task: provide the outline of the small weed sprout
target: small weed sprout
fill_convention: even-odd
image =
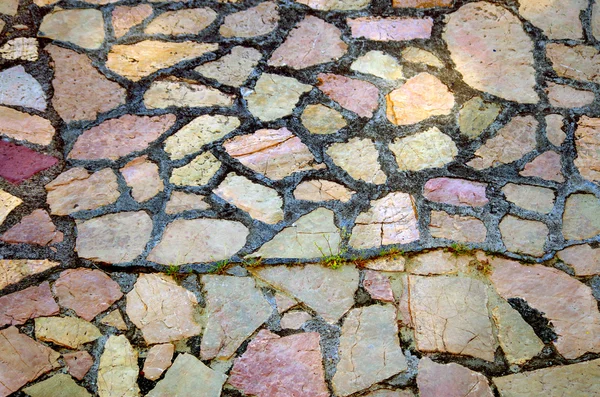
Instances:
[[[449,248],[449,249],[453,254],[455,256],[464,255],[472,251],[467,245],[459,243],[452,243]]]
[[[208,270],[208,273],[213,274],[222,274],[227,268],[230,264],[230,260],[229,259],[225,259],[225,260],[218,261],[215,265]]]
[[[258,267],[263,265],[263,258],[261,257],[254,257],[252,258],[244,259],[244,266],[250,268]]]
[[[316,242],[314,243],[317,248],[320,252],[322,256],[319,263],[332,269],[339,269],[342,265],[349,261],[344,257],[347,253],[348,249],[344,247],[341,248],[337,254],[334,254],[327,236],[324,236],[328,246],[329,253],[327,254]],[[344,233],[345,229],[342,229],[342,233]]]

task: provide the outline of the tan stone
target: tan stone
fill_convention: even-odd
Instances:
[[[592,31],[592,35],[598,40],[600,37],[600,3],[594,3],[592,7],[592,14],[590,19]]]
[[[302,95],[312,90],[312,86],[304,84],[293,78],[267,73],[263,73],[257,81],[252,92],[245,97],[249,111],[256,117],[263,121],[272,121],[291,114]]]
[[[459,112],[458,121],[461,134],[473,139],[477,138],[497,117],[499,115],[501,108],[498,104],[485,102],[479,97],[473,97],[463,105]]]
[[[369,40],[380,41],[400,41],[418,39],[430,39],[433,25],[433,20],[430,18],[412,18],[392,17],[386,18],[370,16],[352,19],[348,18],[347,23],[351,29],[352,37],[357,38],[365,38]]]
[[[63,354],[63,358],[68,369],[70,375],[79,380],[82,380],[92,367],[94,363],[94,358],[86,351],[78,351],[71,353]]]
[[[8,260],[0,260],[0,290],[4,289],[5,287],[19,282],[29,276],[44,272],[49,269],[59,266],[59,263],[47,260],[10,259]]]
[[[361,117],[371,118],[378,107],[379,103],[379,91],[376,86],[368,82],[339,75],[327,73],[321,73],[317,75],[318,88],[322,91],[330,98],[336,102],[341,106],[355,113]]]
[[[367,292],[368,292],[372,299],[379,300],[386,302],[394,302],[394,298],[393,293],[391,286],[390,280],[386,276],[379,272],[371,270],[365,270],[364,273],[363,286]]]
[[[444,211],[431,211],[429,229],[432,237],[448,239],[463,242],[480,243],[485,241],[487,234],[487,230],[483,222],[477,218],[471,216],[451,215]]]
[[[538,177],[547,180],[558,182],[560,183],[566,181],[562,172],[561,155],[554,151],[547,151],[538,156],[524,166],[524,169],[518,174],[522,176],[529,176]]]
[[[563,216],[563,235],[566,240],[580,240],[594,237],[600,233],[600,201],[594,194],[573,194],[566,198],[565,209]]]
[[[139,372],[138,361],[138,354],[124,335],[110,335],[104,347],[104,350],[100,358],[97,381],[98,393],[99,397],[135,397],[139,396],[139,388],[137,384],[137,380]]]
[[[299,200],[314,201],[321,201],[338,200],[342,202],[347,202],[352,198],[353,192],[344,186],[340,184],[326,180],[320,179],[315,180],[308,180],[301,183],[297,186],[293,193],[295,198]]]
[[[460,271],[464,271],[467,269],[468,263],[472,258],[468,256],[458,255],[454,252],[447,251],[443,249],[437,249],[432,251],[420,253],[408,260],[406,268],[410,274],[425,275],[455,274]]]
[[[595,100],[595,95],[593,92],[585,90],[580,90],[567,85],[562,85],[551,82],[548,82],[548,86],[545,90],[551,105],[555,107],[570,108],[576,108],[590,105]]]
[[[38,43],[37,39],[33,38],[18,37],[8,41],[0,48],[0,57],[7,60],[37,61],[39,57],[38,50]]]
[[[401,66],[395,58],[381,51],[370,51],[358,58],[351,64],[351,69],[360,73],[369,74],[388,80],[400,80],[404,78]]]
[[[577,156],[573,162],[578,169],[580,174],[585,178],[592,181],[600,181],[600,158],[597,153],[600,149],[600,118],[591,118],[586,116],[582,116],[579,121],[575,133],[575,143],[577,151]]]
[[[546,134],[547,138],[553,145],[557,146],[561,146],[566,138],[566,133],[562,130],[563,124],[563,120],[562,115],[558,114],[552,114],[545,117],[545,120],[547,125],[546,130]]]
[[[79,349],[82,345],[93,341],[102,336],[97,327],[90,323],[81,319],[72,317],[42,317],[35,319],[35,334],[37,339],[41,341],[51,342],[56,344],[74,349]]]
[[[175,348],[173,344],[167,343],[168,344],[153,345],[148,352],[147,357],[144,363],[143,372],[145,378],[151,380],[156,380],[160,378],[164,371],[168,369],[171,365]]]
[[[261,36],[265,35],[273,31],[277,26],[280,17],[278,13],[278,7],[275,2],[268,1],[260,3],[256,6],[228,15],[224,18],[224,22],[220,27],[219,31],[222,36],[227,38],[234,37],[238,37],[247,38]]]
[[[3,95],[0,95],[0,105],[17,106],[32,108],[41,111],[45,111],[47,107],[46,99],[46,95],[41,85],[35,78],[25,71],[24,67],[20,65],[3,70],[0,74],[0,91]]]
[[[551,63],[554,70],[559,77],[564,77],[577,80],[589,81],[597,83],[600,82],[600,55],[594,46],[587,46],[582,44],[573,46],[557,43],[548,43],[546,46],[546,56]]]
[[[508,251],[540,257],[545,253],[544,246],[548,237],[549,229],[544,223],[536,221],[521,219],[511,215],[506,215],[502,220],[499,225],[500,230],[504,244]]]
[[[35,144],[44,145],[50,145],[55,134],[55,130],[49,120],[43,118],[35,115],[30,115],[4,106],[0,106],[0,133],[11,138],[18,140],[24,140]]]
[[[152,6],[148,4],[140,4],[135,6],[116,6],[112,13],[112,23],[115,36],[117,39],[122,37],[129,32],[131,28],[140,24],[147,18],[151,16],[153,12]]]
[[[397,319],[398,323],[405,327],[414,328],[410,306],[409,304],[410,300],[410,292],[408,275],[405,273],[390,273],[388,277],[390,281],[397,307]]]
[[[304,127],[314,134],[331,134],[336,132],[347,125],[347,123],[342,115],[336,110],[320,104],[308,105],[302,113],[301,120]]]
[[[149,160],[147,156],[141,156],[129,162],[122,168],[120,170],[128,186],[132,188],[132,197],[139,202],[143,202],[148,200],[160,192],[164,190],[164,184],[159,174],[159,170],[156,164]]]
[[[437,56],[430,52],[416,47],[408,47],[402,50],[401,55],[402,59],[407,62],[419,64],[423,64],[437,68],[441,68],[444,67],[444,64]]]
[[[457,146],[449,136],[443,133],[436,127],[431,127],[430,129],[405,137],[394,140],[389,146],[390,149],[394,154],[400,170],[417,171],[429,168],[440,168],[451,162],[457,156],[458,152]]]
[[[338,10],[345,11],[356,10],[361,9],[366,7],[370,4],[370,0],[296,0],[297,2],[308,6],[314,9],[324,11]]]
[[[453,5],[454,0],[393,0],[393,7],[408,8],[408,7],[421,8],[446,7],[449,7]]]
[[[464,179],[442,177],[430,179],[426,182],[423,188],[423,193],[424,197],[431,201],[460,206],[484,206],[489,202],[485,193],[487,186],[485,183],[475,182]]]
[[[212,87],[173,77],[170,77],[164,80],[158,80],[153,82],[143,96],[144,105],[149,109],[163,109],[171,107],[201,107],[222,106],[227,107],[232,105],[236,95],[228,95]]]
[[[572,0],[568,2],[558,2],[551,0],[521,0],[519,10],[520,15],[542,30],[549,39],[581,39],[583,34],[583,28],[580,19],[580,12],[585,10],[588,6],[588,2],[584,0]]]
[[[372,141],[356,137],[351,139],[346,143],[335,143],[331,145],[326,149],[326,153],[331,157],[335,164],[344,170],[352,177],[369,183],[378,184],[382,184],[386,182],[387,178],[386,174],[383,172],[379,163],[379,152]]]
[[[49,283],[46,281],[38,286],[34,286],[0,297],[0,328],[9,325],[18,325],[23,324],[30,319],[45,316],[50,316],[58,314],[60,310],[54,299],[50,290]]]
[[[165,209],[165,214],[175,214],[180,213],[185,211],[196,210],[202,211],[211,207],[204,200],[205,196],[188,193],[177,191],[173,191],[168,202],[167,203]]]
[[[593,248],[588,245],[577,245],[569,247],[557,252],[558,258],[574,269],[577,276],[587,276],[600,274],[600,248]]]
[[[214,79],[220,83],[226,85],[237,87],[241,86],[248,78],[261,59],[262,55],[257,49],[245,47],[237,46],[232,48],[230,53],[217,60],[205,63],[195,68],[195,71],[209,78]]]
[[[185,165],[173,169],[169,182],[179,186],[201,186],[207,184],[209,181],[220,168],[222,163],[210,152],[206,152],[195,157],[192,161]]]
[[[39,245],[44,246],[59,243],[63,241],[63,233],[58,231],[47,212],[41,209],[37,209],[30,214],[22,218],[20,222],[8,230],[0,236],[0,240],[9,243],[15,244],[22,243]]]
[[[289,311],[284,314],[281,319],[280,322],[282,329],[292,329],[297,330],[301,328],[303,324],[312,319],[311,315],[303,311]]]
[[[554,207],[555,194],[553,190],[542,187],[527,185],[520,185],[509,183],[502,188],[502,191],[506,197],[507,200],[524,209],[544,213],[549,213]]]
[[[389,272],[403,272],[405,269],[406,259],[401,256],[392,256],[386,257],[377,258],[369,260],[364,263],[364,267],[368,269]]]
[[[418,369],[417,382],[420,397],[461,397],[465,396],[474,397],[493,397],[493,393],[486,377],[482,374],[471,370],[455,363],[439,364],[433,361],[427,357],[423,357],[419,362]]]
[[[216,19],[217,13],[209,8],[196,8],[192,9],[185,9],[174,11],[167,11],[152,19],[143,32],[149,35],[168,35],[172,36],[187,35],[196,35],[206,28]]]
[[[7,15],[12,16],[16,15],[18,10],[19,4],[19,0],[4,0],[0,6],[0,13],[3,14]]]
[[[58,397],[62,396],[77,397],[91,397],[92,395],[84,388],[76,383],[69,375],[63,374],[56,374],[49,378],[32,386],[28,387],[22,390],[29,396],[34,397]]]
[[[113,327],[121,331],[126,331],[128,328],[119,310],[115,309],[101,319],[100,322],[102,324]]]
[[[105,37],[104,28],[104,19],[100,10],[90,9],[56,9],[44,16],[39,29],[38,36],[71,43],[82,48],[92,50],[99,49],[104,41]]]
[[[0,226],[10,213],[23,202],[21,199],[1,189],[0,190]]]

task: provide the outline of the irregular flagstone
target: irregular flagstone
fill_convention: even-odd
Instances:
[[[33,38],[18,37],[8,41],[0,48],[0,57],[7,60],[37,61],[39,57],[38,50],[38,43],[37,39]]]
[[[400,171],[418,171],[429,168],[440,168],[453,161],[458,153],[458,149],[451,137],[443,133],[436,127],[431,127],[430,129],[405,137],[394,140],[389,146],[395,157]]]
[[[9,214],[17,207],[22,203],[21,199],[1,189],[0,190],[0,226]]]
[[[356,137],[351,139],[346,143],[335,143],[331,145],[326,149],[326,153],[331,157],[335,164],[344,170],[352,177],[369,183],[378,184],[382,184],[386,182],[387,178],[386,174],[382,171],[379,161],[379,152],[374,144],[371,140]]]
[[[493,167],[514,162],[522,157],[527,153],[535,149],[536,145],[536,131],[538,123],[533,116],[516,116],[508,123],[497,132],[495,136],[487,140],[484,145],[477,149],[475,153],[475,158],[466,164],[478,170],[486,168]]]
[[[47,202],[53,215],[68,215],[75,212],[85,210],[92,210],[116,202],[120,195],[118,188],[117,177],[113,170],[109,168],[104,169],[94,173],[90,173],[85,169],[80,167],[76,167],[68,170],[59,175],[51,182],[45,186],[47,193]]]
[[[178,219],[168,224],[159,243],[154,247],[148,256],[148,260],[165,265],[173,265],[178,266],[189,263],[221,261],[230,258],[244,246],[249,232],[248,228],[239,222],[219,219],[200,218],[188,220],[184,219]]]
[[[291,295],[308,306],[329,323],[336,323],[354,304],[354,294],[358,288],[359,272],[354,266],[344,266],[335,270],[315,264],[309,264],[302,266],[273,266],[249,269],[251,273],[274,287]]]
[[[518,297],[524,299],[532,307],[544,313],[545,317],[550,321],[557,335],[557,339],[553,343],[560,354],[567,359],[574,359],[588,352],[600,352],[600,314],[595,300],[589,287],[562,271],[541,265],[522,265],[515,261],[498,258],[491,258],[492,270],[490,278],[500,295],[505,299]],[[519,284],[513,281],[519,279]]]
[[[280,321],[281,327],[284,329],[293,329],[297,330],[301,328],[303,324],[312,319],[311,315],[303,311],[291,311],[285,313],[282,317]]]
[[[26,72],[23,66],[18,65],[0,72],[0,105],[19,106],[36,109],[36,110],[45,111],[47,106],[46,101],[46,95],[40,83],[32,76]]]
[[[55,315],[59,313],[59,308],[54,299],[50,290],[49,284],[47,281],[37,286],[33,286],[17,292],[0,297],[0,328],[9,325],[18,325],[23,324],[30,319],[39,317]]]
[[[145,40],[134,44],[114,45],[110,50],[107,57],[106,67],[116,73],[132,81],[138,81],[152,74],[158,70],[171,67],[181,62],[193,59],[199,57],[208,52],[214,51],[218,48],[218,44],[193,42],[189,41],[183,42],[169,42],[153,40]]]
[[[566,133],[562,130],[563,124],[563,120],[562,115],[558,114],[552,114],[545,117],[546,125],[547,123],[546,131],[546,135],[548,139],[553,145],[557,146],[561,146],[566,138]],[[577,143],[577,139],[575,142]]]
[[[371,118],[378,106],[379,95],[379,91],[376,86],[368,82],[339,75],[327,73],[319,73],[317,76],[318,84],[318,88],[341,106],[355,113],[361,117]]]
[[[356,10],[364,8],[368,6],[371,0],[296,0],[298,3],[306,5],[313,9],[324,11],[328,11],[335,10],[345,11]]]
[[[562,172],[561,155],[554,151],[547,151],[538,156],[530,162],[525,165],[523,170],[518,174],[524,176],[529,176],[538,177],[547,180],[559,182],[562,182],[566,181]]]
[[[446,16],[443,37],[446,42],[457,71],[462,74],[464,82],[474,88],[508,100],[524,103],[537,103],[539,98],[534,88],[536,84],[533,54],[533,42],[525,32],[519,19],[505,8],[486,2],[476,2],[464,5],[457,11]]]
[[[131,28],[143,22],[147,18],[151,16],[153,12],[152,6],[148,4],[141,4],[134,6],[119,6],[115,7],[112,13],[112,23],[114,32],[116,39],[120,38],[129,32]]]
[[[86,321],[73,317],[43,317],[35,319],[35,335],[38,340],[55,343],[55,344],[68,347],[74,349],[79,349],[82,345],[93,341],[102,336],[97,327]]]
[[[152,219],[143,211],[136,212],[123,212],[101,216],[85,221],[76,221],[77,233],[76,245],[75,249],[80,257],[98,262],[119,263],[131,261],[141,254],[150,238],[152,230]]]
[[[247,102],[248,110],[256,117],[263,121],[272,121],[290,115],[293,111],[301,96],[311,90],[312,86],[304,84],[293,78],[267,73],[263,73],[257,81],[252,92],[244,97]]]
[[[463,179],[447,178],[435,178],[427,181],[424,186],[423,191],[423,195],[429,200],[449,204],[463,206],[483,206],[489,202],[485,192],[487,184]]]
[[[250,38],[265,35],[273,31],[277,26],[280,17],[278,11],[278,7],[275,2],[267,1],[258,4],[258,5],[239,12],[228,15],[224,18],[224,22],[220,27],[219,31],[222,36],[228,38],[235,37]]]
[[[137,384],[137,380],[139,371],[138,362],[138,353],[131,345],[125,335],[110,335],[104,347],[104,350],[100,358],[97,380],[98,393],[99,397],[135,397],[139,396],[139,388]]]
[[[11,259],[6,260],[0,260],[0,290],[5,288],[6,286],[17,283],[27,277],[33,275],[40,273],[52,268],[59,266],[59,263],[47,260]]]
[[[455,103],[454,96],[444,84],[436,77],[428,73],[421,73],[408,80],[405,84],[389,93],[386,97],[387,107],[387,117],[393,124],[400,125],[408,125],[420,122],[434,116],[445,115],[450,114]]]
[[[28,387],[22,390],[29,396],[34,397],[59,397],[63,396],[76,397],[91,397],[92,395],[83,387],[78,385],[69,375],[63,374],[57,374],[49,378],[32,386]]]
[[[325,397],[330,395],[325,381],[321,355],[320,340],[319,334],[315,332],[304,333],[282,337],[262,329],[257,336],[251,341],[245,353],[235,361],[228,383],[246,394],[262,397],[283,397],[300,395],[299,391],[304,395],[314,397]]]
[[[388,277],[390,280],[397,307],[397,318],[398,324],[405,327],[414,328],[415,326],[411,316],[412,316],[409,303],[410,301],[410,289],[408,275],[404,273],[391,273]]]
[[[217,60],[205,63],[195,68],[195,71],[209,78],[214,79],[220,83],[226,85],[237,87],[241,86],[249,77],[252,72],[262,58],[262,55],[257,49],[245,47],[237,46],[232,48],[230,53]]]
[[[316,180],[308,180],[301,183],[297,186],[293,193],[295,198],[299,200],[316,201],[321,201],[338,200],[342,202],[347,202],[351,199],[354,192],[340,184],[326,180],[320,179]]]
[[[367,292],[368,292],[372,299],[380,300],[386,302],[394,302],[394,298],[393,293],[391,286],[390,280],[386,276],[379,272],[371,270],[365,270],[364,273],[363,286]]]
[[[162,109],[172,107],[190,107],[231,106],[235,99],[235,95],[229,95],[211,87],[191,81],[170,77],[164,80],[154,81],[145,93],[143,98],[146,108],[151,109]]]
[[[36,209],[31,214],[22,218],[18,224],[12,227],[0,236],[0,240],[9,243],[22,243],[39,245],[44,246],[59,243],[63,241],[63,233],[58,231],[47,212],[41,209]]]
[[[444,7],[448,7],[452,6],[454,0],[393,0],[393,7],[408,8],[423,8]]]
[[[347,52],[348,46],[341,38],[341,31],[335,26],[326,22],[319,18],[309,15],[299,22],[290,33],[282,45],[275,50],[268,62],[269,66],[287,66],[296,69],[301,69],[316,65],[333,61],[339,59]]]
[[[466,264],[463,256],[457,256],[454,252],[450,252],[442,249],[438,249],[427,252],[422,252],[408,260],[407,265],[407,271],[412,274],[424,275],[443,274],[449,274],[456,273],[460,270],[466,270]]]
[[[4,0],[0,6],[0,13],[3,14],[12,16],[16,15],[18,10],[19,4],[19,0]]]
[[[164,185],[159,173],[159,168],[155,163],[149,160],[147,156],[141,156],[129,162],[122,168],[120,170],[128,186],[132,188],[132,195],[135,200],[139,202],[143,202],[148,200],[160,192],[164,190]]]
[[[151,397],[175,396],[180,397],[193,397],[198,396],[199,391],[206,397],[220,397],[223,384],[227,379],[227,375],[215,371],[203,364],[200,360],[189,354],[179,354],[171,367],[167,372],[165,376],[146,396]]]
[[[408,369],[407,362],[400,347],[396,319],[396,309],[391,305],[372,305],[351,310],[345,320],[342,329],[339,348],[340,360],[337,366],[337,370],[332,380],[333,389],[337,395],[346,396],[354,393]]]
[[[348,125],[341,113],[331,108],[320,104],[315,105],[308,105],[302,113],[301,120],[304,127],[314,134],[332,134]]]
[[[491,321],[488,316],[486,286],[479,280],[463,277],[441,276],[432,277],[414,276],[409,276],[410,310],[412,320],[415,325],[416,348],[423,352],[443,352],[473,356],[488,361],[494,361],[494,355],[497,345],[493,334]]]
[[[287,128],[283,127],[277,130],[271,129],[261,129],[252,134],[237,136],[226,141],[223,146],[229,155],[240,162],[245,166],[271,179],[278,180],[297,172],[325,168],[325,164],[315,164],[316,160],[307,146]]]
[[[459,111],[458,121],[461,134],[473,139],[477,138],[497,117],[501,110],[500,104],[484,102],[481,97],[473,97],[465,103]]]
[[[521,219],[511,215],[506,215],[499,224],[499,228],[501,233],[504,244],[509,251],[541,257],[544,253],[544,246],[548,237],[549,229],[544,223],[536,221]]]
[[[153,35],[157,34],[174,36],[185,35],[196,35],[209,26],[217,18],[217,13],[209,8],[196,8],[192,9],[185,9],[174,11],[168,11],[158,15],[145,27],[144,34]]]
[[[63,355],[63,358],[68,369],[70,375],[76,379],[82,380],[89,371],[94,364],[94,360],[92,356],[86,351],[77,351],[79,352],[68,353]]]
[[[328,255],[335,255],[339,253],[341,238],[340,231],[335,224],[334,219],[334,214],[331,210],[323,208],[318,208],[307,214],[302,216],[291,226],[285,228],[262,246],[251,256],[266,258],[316,258]]]
[[[275,292],[275,300],[277,308],[277,309],[280,314],[283,313],[289,309],[298,305],[297,301],[291,298],[286,295],[279,292]]]
[[[351,69],[365,74],[370,74],[388,80],[400,80],[404,78],[401,66],[395,58],[381,51],[370,51],[358,58],[351,64]]]
[[[600,274],[600,248],[593,248],[589,245],[577,245],[569,247],[557,252],[558,258],[574,269],[577,276],[586,276]]]
[[[206,304],[203,315],[205,324],[204,331],[201,343],[200,354],[202,360],[209,360],[215,357],[222,360],[227,359],[234,355],[239,346],[259,327],[269,318],[273,310],[252,278],[214,275],[203,275],[201,278]]]
[[[360,214],[357,218],[349,242],[351,246],[357,249],[369,248],[392,244],[406,244],[415,241],[419,239],[419,232],[417,224],[417,216],[412,197],[408,193],[395,192],[389,194],[382,198],[371,201],[369,210]]]
[[[173,191],[169,200],[166,205],[165,210],[165,214],[175,214],[191,210],[197,210],[201,211],[210,208],[209,204],[204,201],[205,196],[188,193],[177,191]]]
[[[401,58],[407,62],[419,64],[423,64],[437,68],[441,68],[444,67],[444,64],[437,56],[430,52],[416,47],[408,47],[403,49],[401,53]]]
[[[444,211],[431,211],[429,229],[432,237],[437,238],[443,238],[463,242],[472,242],[476,243],[485,241],[487,234],[487,230],[484,223],[477,218],[471,216],[451,215]]]
[[[36,174],[54,166],[60,161],[55,157],[39,153],[24,146],[14,144],[0,139],[0,176],[9,182],[17,185],[30,178]]]
[[[217,171],[220,169],[221,165],[220,161],[210,152],[206,152],[197,156],[189,163],[181,167],[175,168],[173,170],[169,182],[175,185],[182,186],[201,186],[207,184]]]
[[[600,381],[600,360],[589,361],[573,364],[540,369],[533,371],[512,374],[502,377],[494,377],[493,381],[502,396],[511,397],[524,396],[522,395],[533,396],[560,397],[561,396],[596,396],[600,395],[597,386]]]
[[[384,389],[380,389],[365,395],[363,396],[368,397],[415,397],[415,394],[410,390],[394,390]]]
[[[583,177],[589,180],[596,181],[600,181],[600,159],[598,155],[600,148],[600,118],[591,118],[586,116],[582,116],[579,121],[575,133],[575,143],[577,151],[577,156],[573,162]]]
[[[49,45],[45,49],[50,55],[54,64],[54,76],[52,83],[54,90],[52,101],[54,108],[63,120],[67,122],[89,120],[95,120],[100,113],[107,112],[125,103],[126,99],[126,90],[117,83],[109,80],[94,67],[90,59],[86,55],[53,45]]]
[[[563,235],[566,240],[580,240],[594,237],[600,233],[600,201],[594,194],[573,194],[566,198],[565,209],[563,216]]]
[[[552,64],[552,67],[559,77],[564,77],[579,80],[588,81],[600,83],[600,56],[597,50],[591,46],[581,45],[570,46],[558,43],[548,43],[546,46],[546,56]]]
[[[251,217],[266,223],[273,224],[280,222],[284,218],[283,207],[283,201],[276,190],[270,188],[253,182],[242,176],[230,172],[213,193],[231,204],[249,213]]]
[[[549,39],[582,39],[583,29],[579,16],[580,12],[588,8],[588,3],[584,0],[575,0],[567,2],[557,2],[550,0],[520,0],[519,12],[521,16],[528,20],[534,25],[542,29]]]
[[[509,183],[502,188],[502,191],[506,197],[507,200],[524,209],[544,213],[549,213],[554,208],[555,192],[551,189],[537,186],[525,185],[520,185]]]
[[[378,41],[400,41],[418,39],[429,39],[431,35],[433,24],[432,18],[409,18],[393,17],[385,18],[368,16],[370,17],[361,17],[352,19],[348,18],[347,23],[351,29],[352,37]]]
[[[50,145],[55,134],[55,130],[50,121],[41,117],[34,115],[30,115],[4,106],[0,106],[0,133],[14,139],[28,141],[35,144],[44,145]]]
[[[145,378],[151,380],[156,380],[161,377],[164,371],[168,369],[171,365],[175,347],[170,343],[165,344],[155,345],[149,349],[146,359],[144,363],[143,372]]]
[[[487,379],[484,375],[457,364],[453,363],[445,364],[439,364],[424,356],[419,362],[418,369],[417,382],[420,397],[436,397],[440,396],[451,397],[461,397],[465,396],[474,397],[493,397],[493,393]]]
[[[104,26],[104,19],[100,10],[90,9],[56,9],[44,16],[39,29],[38,36],[60,41],[71,43],[82,48],[92,50],[99,49],[104,41],[105,37]]]
[[[101,319],[100,322],[102,324],[113,327],[119,330],[124,331],[128,329],[127,325],[124,320],[118,309],[115,309]]]
[[[177,160],[182,158],[189,154],[197,152],[205,145],[223,137],[240,126],[240,121],[237,117],[220,115],[203,115],[194,119],[164,141],[164,149],[172,159]]]
[[[403,272],[405,268],[406,260],[403,256],[391,256],[389,257],[383,257],[370,260],[365,263],[364,267],[368,269],[381,271],[392,272]]]
[[[182,339],[200,334],[201,328],[195,318],[197,306],[197,299],[193,293],[176,284],[172,278],[163,274],[142,274],[138,278],[132,291],[127,294],[126,311],[129,318],[141,331],[145,341],[149,344],[165,343]]]
[[[551,106],[566,108],[576,108],[591,105],[595,98],[595,94],[590,91],[577,89],[567,85],[562,85],[551,82],[547,82],[548,86],[545,90]]]
[[[17,391],[23,386],[29,382],[54,369],[61,367],[58,361],[60,354],[49,348],[20,333],[16,327],[12,326],[0,331],[0,396],[6,397]]]

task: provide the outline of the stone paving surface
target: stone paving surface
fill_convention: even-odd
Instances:
[[[0,396],[64,397],[194,396],[321,397],[492,397],[600,396],[600,40],[600,3],[585,0],[0,0]]]

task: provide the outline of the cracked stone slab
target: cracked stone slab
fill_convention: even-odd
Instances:
[[[370,0],[296,0],[298,3],[303,4],[311,8],[316,10],[327,11],[338,10],[343,11],[358,10],[366,7],[370,4]]]
[[[379,105],[379,91],[376,86],[368,82],[339,75],[328,73],[319,73],[317,76],[318,88],[330,98],[336,102],[342,107],[355,113],[361,117],[371,118]]]
[[[140,392],[137,382],[139,372],[138,361],[138,353],[131,345],[125,335],[110,335],[104,347],[104,350],[100,358],[97,382],[99,397],[138,397]]]
[[[188,193],[177,191],[173,191],[168,202],[166,203],[165,212],[167,214],[175,214],[187,211],[195,210],[202,211],[210,208],[209,204],[204,201],[205,196]]]
[[[47,281],[37,286],[33,286],[17,292],[0,297],[0,328],[9,325],[18,325],[23,324],[28,320],[33,318],[56,315],[60,310],[54,299],[50,290],[49,283]]]
[[[34,38],[17,37],[17,38],[7,41],[0,49],[0,57],[7,60],[37,61],[39,58],[39,47],[38,40]]]
[[[558,258],[575,270],[575,274],[579,276],[586,276],[600,274],[600,248],[593,248],[589,245],[583,244],[569,247],[557,252]]]
[[[41,273],[52,268],[59,266],[59,263],[45,259],[41,260],[15,259],[9,259],[7,260],[0,260],[0,290],[9,285],[17,283],[29,276]]]
[[[171,365],[175,347],[172,343],[168,343],[166,344],[154,345],[148,351],[146,359],[144,363],[143,372],[145,378],[151,380],[156,380],[160,378],[165,370],[167,370]]]
[[[213,10],[209,8],[194,8],[192,9],[185,9],[174,11],[167,11],[160,14],[149,22],[143,32],[148,35],[166,35],[171,36],[192,35],[196,35],[209,26],[217,18],[217,13]]]
[[[352,19],[348,17],[347,22],[351,30],[352,37],[357,38],[364,38],[368,40],[381,41],[403,41],[417,39],[430,39],[434,21],[430,18],[412,18],[392,17],[386,18],[369,16]]]
[[[439,364],[424,356],[419,362],[418,369],[417,382],[420,397],[436,397],[440,396],[451,397],[493,397],[493,393],[486,377],[482,374],[471,370],[455,363]]]
[[[41,317],[35,319],[35,333],[36,339],[40,341],[51,342],[57,345],[79,350],[84,344],[94,341],[102,336],[101,332],[97,327],[90,323],[81,319],[73,317]]]
[[[348,202],[353,196],[354,192],[340,184],[326,180],[307,180],[299,184],[293,192],[294,196],[297,200],[316,201],[321,201],[338,200],[342,202]]]
[[[121,314],[117,308],[109,313],[100,320],[100,323],[105,325],[110,326],[122,331],[126,331],[128,328]]]
[[[41,111],[45,111],[47,106],[46,101],[46,96],[40,83],[35,78],[25,71],[24,67],[20,65],[4,70],[0,73],[0,104],[11,106],[20,106],[28,108],[32,108]]]
[[[76,397],[91,397],[92,395],[83,387],[78,385],[69,375],[63,374],[57,374],[47,379],[32,386],[28,387],[22,390],[29,396],[34,397],[59,397],[63,396]]]
[[[230,38],[234,37],[249,38],[261,36],[271,33],[276,28],[280,18],[278,11],[278,7],[275,2],[267,1],[260,3],[256,6],[225,16],[224,21],[219,30],[219,32],[223,37]]]
[[[26,141],[36,144],[43,145],[49,145],[52,141],[55,134],[55,130],[50,121],[44,118],[18,111],[8,107],[0,106],[0,133],[4,135],[17,140]]]
[[[335,164],[344,170],[352,177],[369,183],[378,184],[384,184],[387,180],[387,176],[382,170],[379,161],[379,152],[372,141],[356,137],[351,139],[346,143],[341,142],[332,144],[326,149],[326,153],[331,157]]]
[[[462,242],[464,243],[469,242],[480,243],[485,241],[487,236],[487,229],[484,223],[478,218],[471,216],[452,215],[444,211],[431,211],[430,217],[429,228],[432,237],[437,238],[442,238]]]
[[[241,46],[237,46],[232,48],[230,53],[214,61],[205,63],[193,69],[202,75],[215,80],[222,84],[236,87],[240,87],[249,77],[262,58],[262,54],[257,49]]]
[[[262,121],[272,121],[290,115],[293,111],[299,100],[302,95],[311,91],[313,86],[302,83],[294,78],[268,73],[263,73],[257,81],[252,91],[244,97],[247,102],[248,110],[256,117]]]
[[[600,82],[600,58],[598,50],[592,46],[581,45],[570,46],[559,43],[548,43],[546,47],[546,56],[551,63],[554,70],[559,77],[564,77],[576,80],[588,81],[596,83]]]
[[[153,82],[143,96],[144,105],[149,109],[163,109],[171,107],[205,107],[220,106],[227,107],[232,106],[235,99],[235,95],[228,95],[216,89],[203,84],[199,84],[192,80],[188,80],[175,77],[168,77],[163,80],[157,80]]]
[[[95,50],[100,48],[105,39],[104,22],[103,16],[101,10],[91,9],[56,9],[43,17],[37,36],[70,43],[88,50]]]
[[[364,270],[364,278],[362,284],[366,291],[368,292],[372,299],[379,300],[386,302],[395,302],[389,278],[380,272],[375,271],[371,270]]]
[[[205,152],[192,159],[192,161],[185,165],[180,167],[173,168],[172,174],[169,180],[170,183],[180,186],[199,186],[206,185],[215,174],[221,167],[221,162],[210,152]]]
[[[575,143],[577,151],[577,156],[573,162],[583,177],[592,181],[600,181],[600,160],[597,154],[600,149],[600,119],[583,116],[579,120],[575,134]]]
[[[439,249],[427,252],[422,252],[410,258],[407,262],[406,270],[411,274],[424,275],[456,274],[460,271],[465,271],[471,258],[470,256],[457,255],[456,253],[447,251],[443,249]]]
[[[440,168],[453,161],[458,154],[458,149],[451,137],[443,133],[436,127],[431,127],[430,129],[405,137],[394,140],[389,146],[390,149],[394,155],[400,171],[418,171],[429,168]]]
[[[86,351],[76,351],[78,352],[68,353],[63,355],[69,374],[73,377],[78,380],[82,380],[87,374],[93,365],[94,363],[94,358]]]
[[[22,218],[20,222],[8,230],[0,236],[0,240],[12,244],[17,244],[21,243],[45,246],[55,244],[62,242],[64,236],[62,232],[58,231],[55,225],[46,211],[41,209],[37,209],[30,214]]]
[[[584,0],[574,0],[567,2],[556,2],[549,0],[521,0],[519,8],[520,15],[544,31],[545,35],[550,39],[581,39],[583,34],[583,28],[579,17],[581,11],[583,11],[588,7],[588,3]]]
[[[527,254],[539,257],[543,255],[545,251],[544,248],[549,232],[547,225],[541,222],[537,221],[523,219],[510,215],[506,215],[499,224],[499,228],[501,233],[504,244],[509,251]]]

